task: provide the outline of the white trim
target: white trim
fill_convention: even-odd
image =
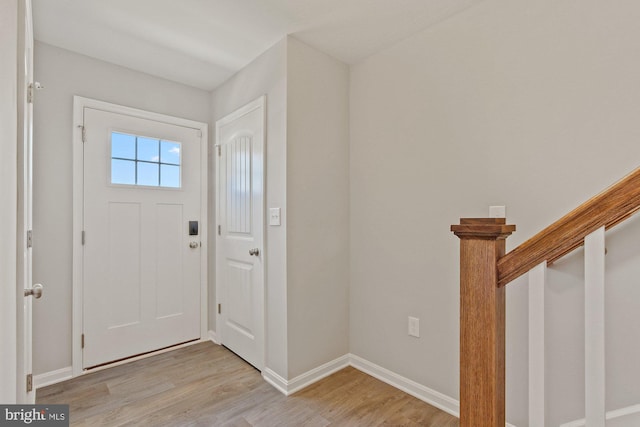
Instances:
[[[34,390],[27,391],[25,377],[32,372],[32,355],[33,351],[32,316],[33,297],[21,297],[25,289],[31,289],[33,284],[32,277],[32,249],[27,244],[27,234],[32,228],[32,155],[33,117],[33,102],[28,102],[28,87],[33,85],[33,38],[32,9],[30,0],[19,1],[18,16],[18,53],[23,60],[18,61],[18,96],[17,100],[18,122],[17,155],[18,177],[18,198],[17,235],[22,237],[17,239],[17,290],[16,324],[17,344],[17,363],[16,367],[17,381],[16,402],[20,404],[35,404],[35,394]]]
[[[353,354],[347,354],[323,365],[298,376],[291,380],[287,380],[269,368],[265,367],[262,372],[263,379],[286,396],[290,395],[348,366],[352,367],[400,390],[433,406],[456,417],[459,417],[459,401],[455,399],[402,376]],[[506,422],[506,427],[515,427],[515,426]]]
[[[100,371],[132,362],[144,359],[197,344],[208,341],[207,339],[199,339],[158,350],[108,364],[82,371],[80,375],[83,375]],[[58,370],[45,373],[34,376],[34,388],[43,387],[71,379],[77,376],[73,372],[73,367],[67,367]]]
[[[194,129],[199,131],[201,136],[201,150],[200,154],[201,162],[201,218],[200,225],[201,251],[200,296],[201,300],[200,315],[200,340],[208,340],[208,329],[207,325],[208,317],[208,248],[207,244],[208,228],[208,205],[207,201],[208,189],[208,125],[205,123],[142,110],[78,96],[74,96],[73,125],[72,133],[73,137],[73,285],[72,353],[72,368],[74,377],[83,374],[82,359],[81,337],[83,329],[82,307],[83,297],[83,252],[81,242],[81,237],[83,221],[83,182],[81,178],[83,174],[83,157],[82,126],[84,122],[83,114],[84,108],[88,108],[131,116]],[[133,358],[126,361],[138,360]]]
[[[447,413],[459,418],[459,401],[453,398],[416,382],[370,362],[358,356],[350,354],[350,365],[357,369],[382,381]],[[515,427],[515,426],[506,422],[506,427]]]
[[[287,397],[290,394],[287,389],[288,389],[288,381],[275,372],[270,369],[266,367],[262,370],[262,375],[263,379]]]
[[[357,369],[382,381],[419,399],[454,416],[459,417],[459,401],[452,398],[384,368],[355,355],[351,355],[351,365]]]
[[[302,374],[295,377],[288,382],[288,390],[289,394],[292,394],[340,370],[350,366],[350,359],[349,355],[345,355]]]
[[[350,355],[344,355],[298,376],[290,380],[286,380],[278,374],[268,368],[264,367],[262,374],[263,378],[282,393],[288,396],[307,387],[312,384],[334,373],[351,365],[350,360]]]
[[[208,331],[208,336],[209,340],[213,342],[215,344],[219,345],[221,344],[219,340],[215,331],[211,330]]]
[[[607,412],[606,415],[606,420],[610,420],[626,416],[635,414],[640,413],[640,404],[636,404],[631,406]],[[573,421],[566,423],[560,425],[560,427],[581,427],[586,426],[584,417],[583,419]]]
[[[201,305],[200,310],[201,314],[200,329],[200,338],[205,341],[208,337],[208,257],[208,240],[209,235],[208,226],[209,222],[208,211],[208,192],[209,186],[208,163],[208,148],[209,144],[208,129],[208,124],[204,123],[199,123],[201,156],[201,174],[200,217],[199,231],[201,256],[200,286],[201,294]]]
[[[92,368],[83,371],[82,375],[88,374],[101,371],[107,369],[114,367],[124,365],[133,362],[151,357],[183,348],[191,346],[197,344],[208,341],[207,339],[198,339],[188,342],[179,344],[147,353],[132,357],[122,360]]]
[[[34,375],[33,379],[34,385],[34,389],[40,388],[68,380],[73,378],[73,368],[70,366],[53,371],[47,372],[42,374]]]
[[[73,126],[72,130],[73,140],[72,154],[73,166],[73,177],[72,181],[73,189],[72,240],[73,238],[72,251],[72,365],[73,376],[82,375],[82,354],[81,337],[83,329],[83,281],[83,254],[82,245],[77,243],[81,241],[83,221],[83,204],[84,184],[82,179],[83,173],[83,158],[82,131],[80,127],[83,123],[83,98],[74,97]]]
[[[257,109],[262,108],[262,184],[261,192],[263,196],[262,203],[262,256],[261,270],[262,276],[262,286],[261,293],[263,301],[261,325],[262,323],[262,334],[259,352],[260,366],[255,366],[263,372],[267,371],[273,373],[273,382],[267,380],[279,390],[283,391],[275,383],[279,383],[282,378],[266,367],[266,322],[267,310],[266,299],[267,280],[266,267],[268,258],[266,236],[266,168],[267,138],[267,107],[266,94],[257,98],[216,121],[215,126],[215,140],[214,149],[217,150],[220,145],[220,127],[241,117]],[[216,294],[215,307],[224,302],[220,296],[223,295],[222,282],[218,277],[220,271],[218,267],[220,251],[219,247],[219,235],[215,230],[220,222],[220,202],[218,197],[220,178],[217,174],[220,170],[220,159],[216,151],[214,155],[215,161],[215,210],[214,225],[215,251],[215,268],[216,273],[215,282]],[[222,328],[222,315],[215,309],[216,327],[216,344],[224,344],[224,334]]]
[[[605,228],[601,227],[584,238],[585,297],[585,307],[584,311],[585,321],[585,417],[589,427],[605,427],[606,412],[605,405],[605,287]]]
[[[545,291],[547,271],[547,262],[543,262],[529,271],[528,278],[529,305],[528,346],[529,368],[528,372],[529,384],[529,426],[545,426],[545,420],[545,299]]]

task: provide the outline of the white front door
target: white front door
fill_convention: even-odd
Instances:
[[[201,217],[201,176],[201,159],[202,131],[198,129],[84,106],[83,110],[84,126],[83,305],[83,368],[89,368],[201,338],[201,274],[203,259],[201,251],[205,218]]]
[[[265,103],[264,96],[216,122],[217,158],[217,222],[216,265],[217,298],[219,306],[217,321],[219,338],[221,343],[260,370],[264,367],[264,248],[263,242],[264,214],[264,129]]]

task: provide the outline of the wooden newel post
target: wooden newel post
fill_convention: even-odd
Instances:
[[[506,225],[504,218],[460,219],[460,225],[451,225],[451,230],[460,240],[460,427],[505,427],[505,287],[498,287],[497,260],[505,254],[505,240],[515,229],[515,225]]]

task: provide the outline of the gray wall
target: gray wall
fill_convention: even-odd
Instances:
[[[346,65],[290,37],[288,46],[287,125],[287,248],[289,379],[322,365],[349,352],[349,303],[348,299],[349,265],[349,135],[348,117],[349,73]]]
[[[346,65],[289,37],[278,43],[212,93],[214,122],[263,94],[267,94],[267,177],[266,208],[281,207],[282,226],[266,226],[267,257],[266,272],[266,366],[285,379],[290,379],[348,353],[348,127],[348,69]],[[215,259],[212,255],[210,271],[214,271]],[[216,318],[210,318],[210,326],[214,330]],[[216,189],[213,179],[210,183],[210,193]]]
[[[266,228],[267,259],[266,366],[285,378],[290,378],[348,353],[348,68],[343,64],[293,39],[285,38],[262,55],[211,94],[203,91],[168,82],[41,43],[37,44],[36,77],[48,88],[40,93],[36,111],[34,218],[35,249],[34,279],[47,284],[47,297],[40,301],[35,312],[35,375],[71,366],[71,307],[72,243],[71,239],[72,177],[71,134],[72,96],[77,95],[211,123],[261,95],[267,94],[267,207],[282,207],[282,226]],[[215,239],[209,235],[209,306],[215,305]],[[213,150],[209,152],[209,220],[214,221],[215,193]],[[215,330],[215,310],[210,309],[209,328]],[[287,232],[291,233],[292,252],[287,250]],[[298,166],[288,167],[288,158],[293,158]],[[294,212],[293,220],[288,222],[289,208]],[[295,207],[286,199],[293,196]],[[288,71],[295,77],[287,81]],[[289,101],[296,109],[286,108]]]
[[[286,248],[287,232],[286,156],[287,112],[287,40],[283,39],[214,91],[212,98],[212,123],[261,96],[266,94],[267,103],[266,110],[266,209],[273,207],[281,207],[282,226],[265,228],[266,246],[266,276],[265,280],[266,316],[265,335],[266,341],[265,366],[287,379],[287,270]],[[212,176],[209,185],[211,218],[215,221],[215,200],[213,196],[216,187],[216,183]],[[210,250],[210,279],[215,278],[215,252]],[[210,310],[210,329],[215,330],[215,312]],[[215,248],[215,239],[211,235],[209,248]],[[210,296],[211,305],[215,300],[215,295],[212,289]],[[210,169],[212,172],[215,162],[211,162]]]
[[[461,217],[486,216],[489,205],[506,205],[509,221],[519,227],[506,246],[513,247],[640,164],[640,97],[638,48],[640,8],[635,2],[487,0],[467,11],[418,34],[350,68],[349,113],[338,113],[346,101],[339,93],[346,85],[343,66],[295,41],[280,41],[212,94],[168,82],[42,44],[36,46],[36,78],[47,86],[36,105],[35,156],[34,280],[47,283],[47,294],[35,309],[35,374],[71,365],[71,115],[74,94],[211,123],[261,95],[267,94],[267,207],[282,207],[283,226],[267,228],[267,367],[288,379],[347,350],[376,364],[449,396],[458,397],[458,241],[448,230]],[[640,380],[637,314],[640,310],[639,262],[635,241],[640,224],[637,218],[608,234],[607,337],[607,410],[640,402]],[[579,251],[551,267],[547,289],[548,424],[557,424],[583,417],[582,261]],[[507,374],[509,422],[526,427],[527,299],[523,279],[508,287]],[[407,337],[407,315],[420,318],[421,339]],[[316,242],[322,242],[311,261],[302,255]],[[210,240],[210,277],[213,284],[214,251]],[[348,151],[343,144],[345,127],[351,132]],[[323,79],[313,80],[314,66],[324,71]],[[349,330],[341,328],[346,322],[345,300],[348,304]],[[216,187],[210,174],[210,197]],[[326,204],[329,217],[321,215]]]
[[[486,217],[489,205],[506,205],[509,223],[517,223],[518,231],[506,243],[512,248],[640,164],[640,84],[640,57],[638,53],[640,6],[636,2],[487,0],[473,8],[363,61],[351,69],[351,238],[350,352],[448,395],[458,398],[458,240],[448,229],[462,217]],[[582,263],[579,252],[551,267],[547,292],[547,341],[549,426],[583,417],[583,352]],[[606,302],[609,313],[607,328],[607,410],[640,402],[637,337],[639,304],[636,267],[640,262],[626,232],[639,227],[637,220],[608,235],[610,275]],[[520,279],[508,287],[507,365],[508,422],[526,426],[527,322],[526,287]],[[421,339],[407,337],[407,316],[420,317]]]
[[[210,94],[205,91],[174,83],[41,43],[35,43],[35,78],[47,88],[39,92],[34,109],[34,199],[33,225],[34,235],[33,266],[33,280],[46,286],[46,295],[34,305],[34,375],[71,366],[72,296],[72,130],[73,95],[77,95],[146,110],[208,123],[210,122]]]

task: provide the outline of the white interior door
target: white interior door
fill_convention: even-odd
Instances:
[[[203,227],[201,213],[202,176],[201,157],[202,132],[198,129],[88,107],[84,107],[84,162],[83,279],[83,368],[88,368],[201,338],[201,274],[203,259],[201,251]]]
[[[216,279],[219,308],[217,322],[220,342],[260,370],[264,367],[264,248],[263,244],[264,212],[264,126],[265,104],[263,97],[216,122],[218,195],[217,199]]]
[[[18,242],[19,253],[18,266],[19,297],[22,301],[22,310],[18,311],[23,315],[18,323],[19,327],[18,366],[20,365],[18,383],[18,402],[31,404],[35,402],[35,391],[32,378],[32,315],[33,295],[37,298],[41,297],[40,284],[32,285],[32,149],[33,135],[33,104],[36,88],[40,86],[33,81],[33,35],[31,11],[31,1],[26,1],[20,5],[25,8],[20,11],[22,41],[24,60],[18,68],[21,72],[19,85],[20,89],[19,138],[19,175],[18,208],[19,216],[18,221],[20,238]],[[35,294],[31,289],[36,289]]]

